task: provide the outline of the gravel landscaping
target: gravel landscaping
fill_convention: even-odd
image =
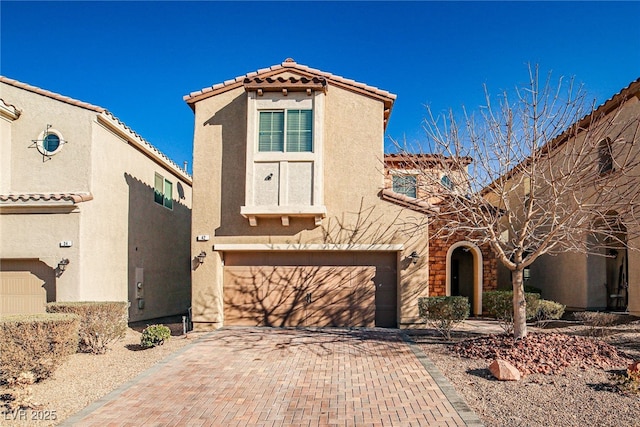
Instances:
[[[491,358],[471,358],[459,356],[466,351],[477,356],[484,352],[499,351],[495,337],[481,337],[473,351],[466,340],[478,340],[478,336],[468,332],[454,332],[455,344],[445,344],[433,333],[414,334],[412,338],[448,379],[459,393],[487,427],[520,426],[640,426],[640,395],[624,395],[616,387],[615,375],[623,375],[630,360],[640,360],[640,320],[607,329],[607,335],[598,339],[584,336],[589,332],[585,326],[570,326],[553,330],[537,331],[532,327],[533,333],[549,333],[552,337],[541,349],[542,357],[530,356],[528,362],[529,370],[548,371],[554,374],[530,373],[517,382],[497,381],[488,370]],[[571,348],[553,347],[559,333],[568,335],[568,340],[582,342],[582,346]],[[610,344],[619,354],[604,354],[597,349],[610,350]],[[527,359],[527,355],[515,354],[516,358]],[[508,359],[503,351],[500,356]],[[535,337],[533,341],[544,342]],[[568,364],[562,362],[570,360]]]
[[[498,335],[474,332],[473,326],[454,332],[452,342],[445,343],[434,331],[412,331],[411,337],[449,380],[463,398],[487,426],[582,426],[587,425],[610,426],[640,426],[640,396],[622,394],[616,387],[615,374],[623,374],[629,360],[640,360],[640,319],[607,329],[603,340],[587,337],[588,328],[573,324],[560,328],[544,330],[531,329],[531,344],[525,353],[519,354],[512,345]],[[181,335],[181,325],[171,325],[174,336],[162,346],[144,350],[140,348],[140,328],[129,329],[125,339],[116,343],[105,355],[75,354],[57,370],[52,377],[33,386],[34,400],[42,406],[34,413],[25,412],[26,420],[13,420],[12,417],[23,418],[22,414],[0,414],[0,425],[17,426],[33,425],[42,426],[56,425],[73,414],[117,388],[167,356],[197,339],[198,334]],[[500,357],[520,359],[519,369],[529,368],[520,382],[504,382],[495,380],[488,370],[491,354],[501,349],[505,351]],[[34,415],[42,419],[29,420]],[[574,345],[574,351],[566,345]],[[0,394],[6,392],[0,387]]]

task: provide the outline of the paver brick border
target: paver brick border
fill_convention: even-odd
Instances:
[[[400,330],[400,335],[410,348],[418,360],[430,375],[454,408],[468,427],[483,427],[484,425],[475,412],[471,409],[449,381],[406,332]]]

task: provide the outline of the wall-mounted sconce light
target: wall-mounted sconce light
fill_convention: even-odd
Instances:
[[[207,255],[206,252],[202,251],[197,256],[197,257],[199,264],[203,264],[205,259]]]
[[[420,257],[420,255],[415,251],[414,251],[407,257],[411,259],[413,264],[417,264],[418,260]]]
[[[69,263],[70,262],[69,259],[64,258],[60,260],[58,264],[58,270],[61,272],[65,271],[66,267]]]

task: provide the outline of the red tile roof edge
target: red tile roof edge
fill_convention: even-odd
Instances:
[[[189,104],[193,102],[195,98],[210,92],[225,88],[231,88],[242,84],[245,78],[249,78],[274,71],[289,69],[305,72],[322,76],[329,80],[369,92],[380,97],[388,98],[391,103],[398,97],[396,95],[384,90],[340,76],[304,65],[298,63],[289,58],[283,62],[267,68],[260,69],[214,85],[190,93],[182,98]]]
[[[57,93],[34,86],[0,75],[0,82],[22,89],[47,97],[72,105],[100,113],[106,110],[104,108],[68,97]]]
[[[93,196],[91,193],[83,192],[78,192],[76,193],[26,193],[4,194],[0,195],[0,202],[24,202],[43,201],[47,202],[54,201],[69,201],[75,204],[93,200]]]
[[[395,192],[390,189],[383,189],[381,193],[382,199],[386,200],[393,203],[406,207],[412,210],[427,214],[435,212],[439,209],[438,208],[424,201]]]

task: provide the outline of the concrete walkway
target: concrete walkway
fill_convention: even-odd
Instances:
[[[333,426],[448,426],[481,425],[480,421],[426,357],[405,335],[395,330],[230,328],[208,334],[69,419],[61,425],[96,426]]]

